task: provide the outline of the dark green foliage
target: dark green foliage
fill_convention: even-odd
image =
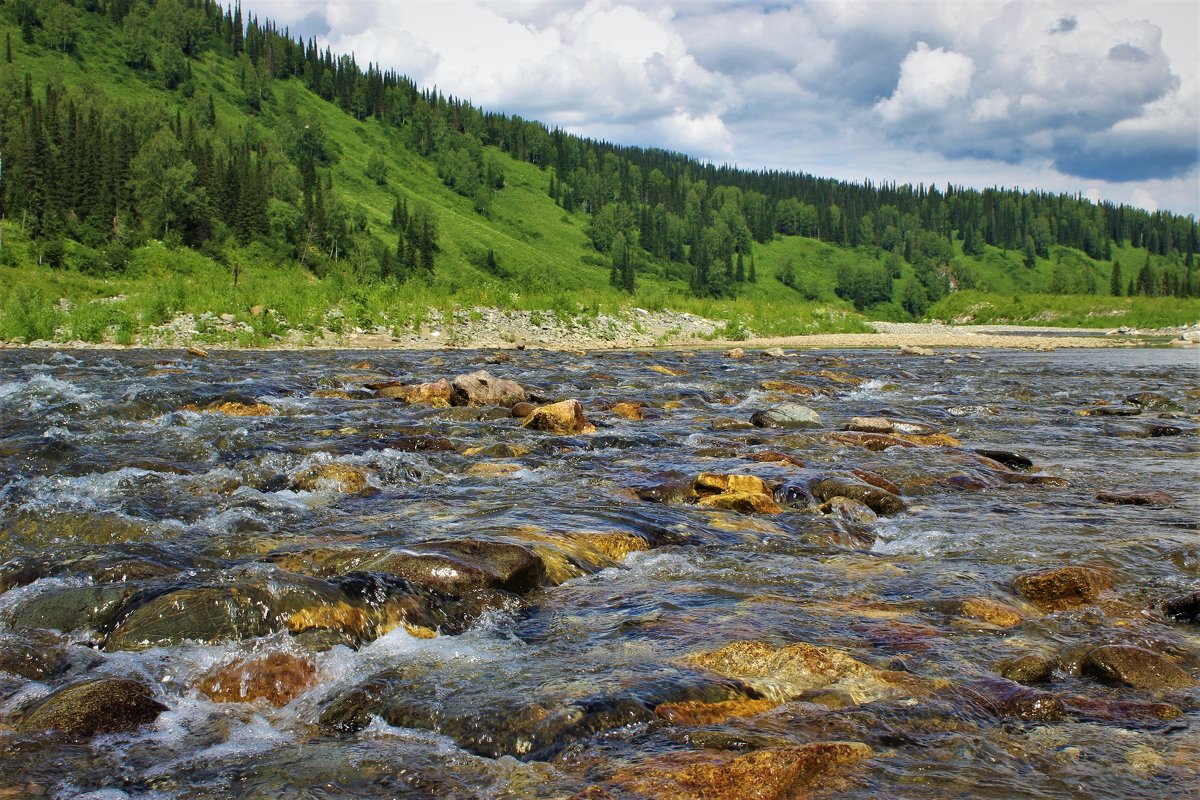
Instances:
[[[366,176],[379,186],[386,186],[388,181],[388,169],[387,164],[381,156],[377,153],[373,153],[368,160],[365,172]]]
[[[1110,279],[1110,294],[1114,296],[1122,296],[1124,287],[1122,273],[1119,261],[1114,261],[1111,272]]]
[[[892,278],[886,267],[877,263],[872,263],[861,266],[841,268],[838,273],[835,291],[839,297],[851,301],[858,310],[889,301],[892,295]]]

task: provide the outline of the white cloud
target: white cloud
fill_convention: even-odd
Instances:
[[[876,104],[875,109],[885,121],[896,124],[934,112],[963,113],[959,103],[968,94],[975,69],[974,61],[968,56],[941,48],[932,49],[924,42],[919,42],[916,49],[910,52],[901,64],[899,81],[895,91],[890,97]]]

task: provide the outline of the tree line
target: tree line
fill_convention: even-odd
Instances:
[[[1016,253],[1031,267],[1064,247],[1107,261],[1118,244],[1142,247],[1159,258],[1147,280],[1133,280],[1133,291],[1200,296],[1194,258],[1200,234],[1195,218],[1047,192],[842,181],[799,173],[711,164],[661,149],[622,146],[578,136],[516,116],[488,112],[374,64],[360,67],[353,55],[336,54],[235,6],[223,8],[212,0],[4,0],[3,9],[26,42],[73,53],[83,14],[108,18],[126,67],[174,93],[176,104],[132,104],[49,85],[37,88],[10,68],[0,88],[0,151],[5,157],[0,211],[28,225],[46,262],[61,257],[63,236],[118,255],[145,237],[173,239],[220,256],[231,243],[261,242],[319,272],[346,263],[363,272],[397,280],[431,274],[437,249],[435,215],[427,208],[410,208],[400,192],[391,230],[371,230],[364,210],[330,190],[340,150],[315,120],[302,116],[289,99],[292,79],[359,120],[374,118],[398,132],[406,147],[433,161],[439,178],[486,216],[505,177],[489,146],[550,171],[549,196],[568,213],[586,213],[591,245],[610,262],[612,283],[632,292],[638,272],[650,270],[684,281],[697,296],[730,296],[757,277],[752,245],[781,236],[807,236],[836,245],[876,249],[889,276],[906,262],[914,276],[900,291],[914,310],[971,277],[955,274],[954,241],[968,257],[982,255],[988,246]],[[242,92],[240,117],[218,121],[212,97],[196,92],[191,65],[209,51],[231,60]],[[839,276],[840,292],[859,303],[880,294],[881,276],[863,273]],[[281,99],[282,113],[270,132],[255,122],[265,100]],[[377,156],[367,164],[367,178],[388,186],[387,163]],[[1079,288],[1070,261],[1057,288]]]

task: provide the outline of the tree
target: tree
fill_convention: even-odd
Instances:
[[[1110,294],[1113,296],[1122,296],[1124,287],[1122,273],[1119,261],[1114,260],[1110,278]]]
[[[387,185],[388,177],[388,165],[381,155],[377,152],[373,152],[368,160],[365,172],[366,176],[376,183],[375,184],[382,187]]]
[[[1036,265],[1037,252],[1032,237],[1026,236],[1024,248],[1024,263],[1027,268],[1034,268]]]
[[[150,234],[164,236],[190,219],[201,199],[203,190],[195,185],[196,167],[187,157],[180,143],[169,130],[162,129],[153,135],[130,164],[129,188],[133,191],[139,214]]]
[[[913,279],[908,279],[903,284],[900,293],[900,304],[914,319],[923,317],[929,305],[928,297],[921,283]]]

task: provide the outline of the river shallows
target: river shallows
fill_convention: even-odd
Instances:
[[[797,352],[780,358],[680,352],[563,354],[546,352],[232,353],[197,359],[174,352],[0,353],[0,765],[0,796],[196,797],[565,797],[594,786],[614,797],[655,796],[707,772],[766,791],[781,759],[793,768],[813,742],[862,742],[819,790],[847,797],[1167,797],[1198,793],[1200,636],[1186,619],[1187,597],[1200,588],[1196,439],[1200,393],[1195,350],[1124,349],[1029,353],[982,351],[907,358],[877,351]],[[430,382],[482,369],[517,382],[539,402],[576,398],[596,432],[562,437],[524,428],[506,409],[443,407],[376,397],[380,385]],[[51,692],[101,677],[149,686],[150,724],[121,719],[91,738],[45,733]],[[1014,577],[1061,566],[1083,567],[1094,582],[1082,598],[1051,614],[1014,590]],[[704,474],[756,476],[773,492],[781,513],[722,511]],[[897,487],[904,511],[873,514],[828,487]],[[798,402],[819,414],[819,427],[748,427],[752,415]],[[887,418],[902,443],[837,434],[855,417]],[[1097,494],[1154,492],[1150,504],[1104,502]],[[800,769],[785,790],[804,795],[814,778]],[[1153,666],[1147,679],[1122,657]]]

